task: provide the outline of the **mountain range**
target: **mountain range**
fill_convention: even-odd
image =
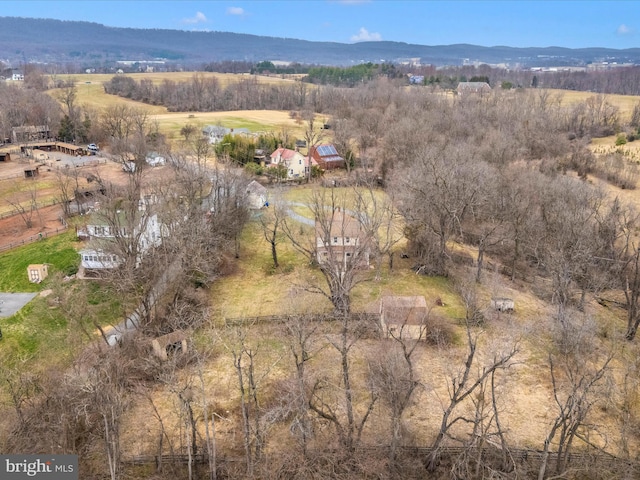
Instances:
[[[465,44],[430,46],[388,41],[368,42],[349,44],[333,42],[314,42],[290,38],[271,37],[234,33],[154,29],[117,28],[91,22],[13,17],[0,17],[0,61],[16,66],[22,63],[73,63],[83,67],[102,66],[121,61],[162,61],[187,65],[196,65],[210,62],[233,61],[259,62],[265,60],[311,64],[345,66],[366,62],[388,62],[417,61],[438,66],[471,63],[501,64],[511,67],[580,66],[595,62],[626,64],[640,64],[640,48],[626,49],[592,48],[572,49],[560,47],[540,47],[520,48],[504,46],[487,47]]]

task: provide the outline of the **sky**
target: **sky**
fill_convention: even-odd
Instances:
[[[229,32],[317,41],[352,43],[363,41],[393,41],[424,45],[446,45],[464,43],[485,46],[541,47],[556,46],[572,48],[603,47],[620,49],[640,47],[640,2],[631,0],[556,1],[552,0],[530,1],[504,0],[500,1],[434,0],[291,0],[282,1],[264,0],[240,1],[214,0],[203,1],[158,0],[74,0],[68,1],[0,0],[0,16],[10,16],[90,21],[114,27],[149,28]]]

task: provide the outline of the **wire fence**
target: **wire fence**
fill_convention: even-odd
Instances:
[[[37,202],[34,208],[34,212],[39,209],[55,205],[63,203],[58,199],[52,199],[47,201]],[[16,209],[6,212],[0,214],[0,220],[6,218],[16,216],[20,214]],[[30,206],[28,210],[31,210]]]
[[[557,462],[562,460],[569,466],[573,466],[575,470],[592,471],[596,468],[601,472],[607,472],[617,477],[622,474],[624,478],[637,478],[640,473],[640,461],[622,458],[600,451],[573,452],[561,457],[558,452],[548,452],[547,461],[550,471]],[[400,457],[408,458],[422,463],[426,467],[432,458],[437,458],[437,463],[446,465],[454,463],[459,459],[465,456],[480,460],[489,465],[495,462],[500,462],[504,452],[497,448],[451,447],[441,447],[436,450],[430,447],[415,447],[401,446],[396,448],[396,454]],[[172,454],[170,455],[143,455],[126,457],[121,460],[121,464],[131,466],[154,465],[158,467],[162,465],[187,465],[190,460],[193,465],[202,465],[210,462],[207,454],[192,455],[184,454]],[[513,467],[521,471],[538,472],[544,458],[544,452],[540,450],[528,449],[508,449],[506,453]],[[356,454],[381,458],[389,455],[390,446],[361,446],[356,449]],[[241,465],[246,460],[241,457],[230,457],[221,455],[215,460],[219,470],[230,464]],[[271,459],[276,459],[279,454],[270,454]],[[331,454],[332,451],[316,452],[322,454]]]
[[[52,231],[42,232],[31,236],[22,240],[3,245],[0,245],[0,252],[8,251],[9,250],[38,241],[60,234],[64,232],[68,229],[68,226],[64,225]]]
[[[235,326],[284,323],[291,319],[295,318],[295,316],[289,315],[269,315],[267,316],[239,317],[233,317],[225,318],[225,326]],[[354,312],[350,314],[350,319],[358,321],[378,321],[381,315],[374,313]],[[341,319],[333,314],[317,314],[319,315],[314,315],[313,320],[319,322],[333,322]]]

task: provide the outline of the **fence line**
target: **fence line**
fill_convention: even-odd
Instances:
[[[36,202],[36,207],[35,205],[34,211],[38,209],[47,207],[63,203],[61,200],[57,199],[47,201],[43,202]],[[10,217],[19,215],[19,211],[13,210],[14,211],[7,212],[0,214],[0,219],[2,219]]]
[[[566,459],[568,464],[581,465],[585,468],[590,465],[596,465],[600,467],[619,468],[627,470],[631,469],[636,473],[640,468],[640,462],[635,460],[622,458],[603,452],[594,453],[582,452],[572,452],[567,455]],[[142,455],[123,458],[120,464],[131,465],[189,464],[189,454],[174,454],[172,455]],[[511,458],[518,464],[533,464],[536,469],[543,458],[544,452],[540,450],[509,448],[508,452]],[[399,454],[419,459],[426,460],[435,453],[432,447],[415,447],[401,446],[396,448]],[[478,453],[478,449],[462,447],[439,447],[436,453],[441,460],[452,460],[471,451]],[[369,453],[373,455],[384,456],[388,454],[389,446],[361,446],[356,449],[362,453]],[[220,467],[224,463],[241,463],[246,460],[241,457],[231,457],[221,456],[217,462]],[[503,452],[497,448],[483,448],[479,450],[483,458],[489,458]],[[207,453],[191,456],[193,464],[205,464],[209,461]],[[550,466],[559,460],[559,452],[548,452],[548,461]],[[278,453],[270,456],[278,458]]]
[[[44,232],[34,235],[20,241],[11,243],[10,244],[0,245],[0,252],[6,251],[21,246],[25,245],[62,233],[68,229],[68,226],[63,226],[58,228],[54,231]]]
[[[237,317],[225,318],[225,326],[254,325],[259,324],[272,323],[285,323],[288,319],[298,317],[295,315],[269,315],[267,316]],[[355,312],[350,314],[350,316],[353,320],[376,321],[379,319],[379,314],[360,312]],[[317,314],[312,316],[314,321],[325,322],[330,322],[339,320],[340,319],[333,314]]]

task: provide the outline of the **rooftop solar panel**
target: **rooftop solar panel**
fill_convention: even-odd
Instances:
[[[324,156],[337,155],[337,151],[333,145],[322,145],[318,147],[318,151],[321,156]]]

